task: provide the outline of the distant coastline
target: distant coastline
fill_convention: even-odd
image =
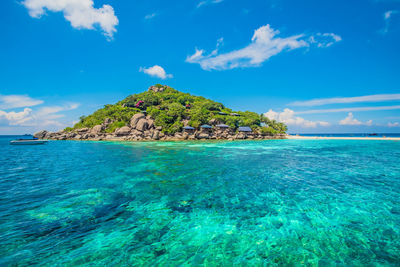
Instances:
[[[315,135],[311,136],[297,135],[287,135],[287,139],[296,140],[381,140],[396,141],[400,141],[400,136],[398,137],[384,136],[380,137],[372,136],[325,136],[323,135],[319,136]]]

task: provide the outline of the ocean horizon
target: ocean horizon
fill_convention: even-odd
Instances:
[[[400,137],[400,133],[301,133],[289,132],[288,135],[294,136],[298,135],[302,136],[319,137]],[[30,136],[34,134],[17,134],[13,135],[11,134],[9,135],[0,135],[0,137],[19,137]]]
[[[158,266],[224,266],[241,265],[258,266],[273,265],[354,266],[371,265],[395,266],[400,264],[400,143],[391,141],[345,140],[282,140],[219,142],[117,142],[79,141],[53,141],[41,146],[12,146],[7,143],[13,138],[1,136],[0,144],[0,266],[29,265],[53,266],[58,265],[108,266],[113,265]]]
[[[302,136],[319,137],[400,137],[400,133],[288,133],[288,134],[293,136],[298,135]]]

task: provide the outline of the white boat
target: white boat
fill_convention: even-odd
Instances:
[[[12,145],[39,145],[47,143],[47,141],[45,140],[29,139],[18,139],[20,140],[16,140],[10,141],[11,146]]]

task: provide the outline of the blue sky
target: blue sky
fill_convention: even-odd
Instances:
[[[298,1],[276,0],[267,1],[203,0],[168,1],[66,0],[5,0],[0,5],[0,29],[2,33],[0,45],[0,134],[30,133],[40,129],[57,130],[71,125],[83,114],[87,115],[106,104],[113,103],[131,94],[141,92],[156,83],[167,84],[179,90],[210,98],[238,110],[249,110],[262,113],[288,124],[290,132],[308,133],[351,132],[400,132],[400,0],[318,1],[310,0]]]

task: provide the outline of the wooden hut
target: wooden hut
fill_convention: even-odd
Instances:
[[[244,127],[239,127],[238,131],[244,133],[252,133],[252,129],[251,128],[247,126],[242,126]]]
[[[201,125],[200,127],[202,132],[206,132],[208,133],[212,131],[212,126],[205,124],[206,125]]]
[[[184,132],[191,133],[193,133],[195,130],[195,128],[190,126],[184,126],[183,128]]]
[[[223,130],[229,129],[231,127],[225,124],[219,124],[215,126],[218,127],[216,128]]]

